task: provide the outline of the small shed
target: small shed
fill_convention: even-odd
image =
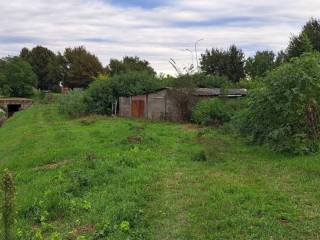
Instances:
[[[125,117],[144,118],[154,120],[160,120],[181,121],[180,110],[177,105],[172,93],[174,89],[172,88],[164,88],[143,95],[124,97],[119,97],[119,116]],[[194,102],[198,101],[205,98],[217,97],[222,96],[231,98],[232,97],[242,97],[247,95],[247,89],[228,89],[224,90],[216,88],[212,89],[208,88],[197,88],[193,94]]]

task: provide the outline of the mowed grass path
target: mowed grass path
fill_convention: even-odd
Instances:
[[[42,235],[44,239],[50,239],[53,233],[59,233],[61,239],[75,239],[80,236],[84,236],[88,239],[222,239],[320,239],[320,156],[294,157],[274,154],[261,147],[248,146],[238,139],[220,130],[208,129],[199,129],[185,125],[100,117],[91,117],[75,120],[69,120],[59,114],[54,105],[39,105],[17,114],[0,129],[0,169],[9,168],[14,174],[17,187],[17,231],[20,239],[30,239],[37,233]],[[204,150],[208,161],[196,161]]]

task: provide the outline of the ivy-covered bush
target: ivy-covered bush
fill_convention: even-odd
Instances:
[[[204,100],[199,102],[194,108],[192,112],[192,121],[200,125],[207,126],[211,125],[218,126],[223,124],[231,120],[232,113],[232,109],[226,104],[221,100],[217,98],[211,98],[213,99]]]
[[[59,109],[61,113],[67,115],[72,118],[76,118],[81,117],[87,114],[88,112],[88,106],[86,102],[86,95],[84,91],[80,90],[72,90],[65,95],[61,96],[59,100]]]
[[[252,142],[259,144],[267,144],[276,151],[300,154],[315,152],[319,150],[320,126],[320,54],[307,54],[288,63],[269,73],[264,79],[264,86],[253,93],[249,99],[248,110],[242,114],[241,131],[244,135],[248,136]]]

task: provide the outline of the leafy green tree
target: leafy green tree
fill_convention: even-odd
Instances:
[[[23,60],[28,61],[30,56],[30,50],[28,48],[24,47],[20,52],[20,56]]]
[[[228,51],[228,57],[227,74],[226,74],[229,79],[233,82],[238,82],[243,78],[245,77],[245,73],[244,68],[245,59],[244,54],[241,49],[239,49],[234,45],[230,47]]]
[[[227,70],[228,58],[227,53],[225,50],[219,49],[213,49],[211,50],[206,50],[205,55],[204,53],[201,57],[201,70],[206,74],[224,76],[226,76]]]
[[[291,39],[288,47],[287,52],[289,58],[301,56],[303,53],[307,52],[316,51],[320,52],[320,21],[316,19],[313,18],[307,22],[298,36],[293,36]]]
[[[226,76],[230,81],[235,82],[239,82],[241,78],[245,76],[244,68],[244,64],[245,60],[242,50],[233,45],[227,51],[218,49],[206,50],[205,54],[201,55],[201,67],[202,71],[206,74],[213,75]]]
[[[65,82],[66,77],[67,73],[66,62],[64,58],[61,54],[62,53],[58,53],[55,58],[52,59],[49,63],[47,67],[48,73],[48,79],[50,79],[50,90],[57,91],[61,90],[60,89],[59,84],[61,82]]]
[[[295,58],[291,63],[284,64],[267,74],[264,80],[265,85],[252,95],[249,99],[249,107],[247,111],[243,116],[242,132],[248,136],[254,143],[263,144],[269,144],[274,150],[282,152],[288,152],[300,154],[314,152],[319,150],[320,128],[320,53],[315,54],[306,54],[299,58]]]
[[[313,51],[313,47],[311,42],[307,34],[305,33],[304,33],[297,37],[292,37],[290,44],[287,50],[289,59],[290,58],[294,57],[298,57],[307,52],[311,52]],[[319,39],[320,41],[320,38]]]
[[[38,87],[42,90],[51,90],[58,85],[55,78],[51,78],[50,71],[50,64],[55,61],[56,56],[54,52],[53,52],[47,48],[41,46],[37,46],[30,51],[26,48],[23,48],[20,53],[20,57],[31,64],[33,70],[36,75],[37,75],[38,79]]]
[[[143,72],[147,72],[151,75],[155,75],[156,73],[152,67],[151,67],[149,62],[145,60],[141,60],[140,58],[136,57],[130,57],[126,56],[121,60],[111,59],[109,64],[107,67],[107,73],[112,76],[118,74],[126,73],[134,71],[135,72],[139,72],[139,71]]]
[[[73,88],[84,88],[88,87],[90,83],[94,81],[94,78],[98,76],[98,75],[104,71],[102,65],[97,57],[89,52],[83,47],[82,47],[71,48],[67,48],[64,53],[65,64],[66,68],[66,78],[65,80],[66,86]]]
[[[279,51],[276,57],[275,62],[275,67],[277,67],[283,64],[288,62],[288,56],[286,52],[282,50],[280,51]]]
[[[266,73],[274,68],[275,64],[275,54],[271,51],[261,51],[263,52],[258,51],[253,57],[249,57],[246,62],[245,67],[246,73],[252,78],[261,77],[265,76]]]
[[[160,80],[148,72],[141,72],[133,71],[135,72],[130,72],[112,76],[108,81],[111,85],[113,90],[113,93],[115,97],[124,96],[136,95],[143,94],[147,92],[153,91],[162,87],[163,87]]]
[[[0,69],[0,95],[19,97],[27,97],[33,95],[33,90],[37,85],[37,77],[33,71],[31,65],[18,57],[8,58],[2,59],[2,63]]]

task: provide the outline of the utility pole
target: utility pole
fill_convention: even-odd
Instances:
[[[199,61],[197,51],[197,46],[199,42],[204,40],[205,39],[200,39],[196,41],[195,44],[195,51],[196,55],[197,69],[199,72]]]

